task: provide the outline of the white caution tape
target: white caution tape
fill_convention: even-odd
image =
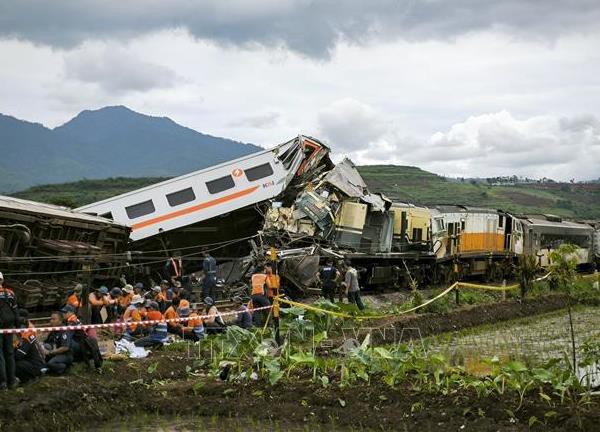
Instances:
[[[191,320],[211,318],[216,315],[210,314],[212,315],[202,315],[194,317],[184,317],[168,319],[154,320],[130,321],[122,321],[111,323],[70,325],[51,327],[36,327],[5,329],[0,329],[0,334],[16,334],[28,331],[41,332],[64,331],[86,330],[91,329],[114,328],[122,328],[131,324],[142,325],[165,323],[170,323],[185,322]],[[232,311],[228,312],[219,313],[220,316],[225,316],[238,315],[247,311]],[[249,309],[247,310],[252,313],[256,311],[271,309],[272,305]]]

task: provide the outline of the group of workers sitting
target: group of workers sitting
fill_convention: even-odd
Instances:
[[[169,334],[177,335],[181,338],[196,341],[201,340],[206,334],[223,332],[227,326],[212,297],[206,296],[202,303],[192,304],[188,292],[175,279],[170,283],[164,279],[159,285],[145,291],[143,283],[127,284],[122,288],[117,287],[110,290],[104,286],[94,289],[87,298],[92,325],[110,322],[122,324],[113,326],[113,330],[139,347],[159,346],[169,341]],[[102,364],[102,357],[98,346],[96,329],[68,328],[81,325],[80,316],[82,309],[82,285],[77,285],[60,310],[51,314],[49,326],[53,328],[43,339],[30,320],[25,309],[18,309],[16,296],[10,288],[3,287],[3,280],[0,272],[0,329],[22,328],[18,333],[0,333],[0,389],[13,387],[20,382],[26,382],[40,377],[46,373],[63,374],[76,360],[92,364],[99,370]],[[269,266],[258,266],[252,277],[251,300],[247,305],[240,297],[233,299],[237,312],[229,323],[247,329],[264,320],[268,309],[252,313],[252,308],[270,305],[279,288],[279,280]]]

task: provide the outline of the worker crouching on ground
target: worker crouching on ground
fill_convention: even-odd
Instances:
[[[119,298],[118,303],[118,316],[122,316],[125,312],[129,306],[134,295],[134,289],[132,285],[128,284],[123,288],[123,295]]]
[[[168,341],[168,335],[167,324],[164,320],[163,316],[159,309],[159,306],[157,302],[151,301],[148,306],[148,312],[146,316],[146,321],[161,321],[156,323],[148,323],[146,329],[148,335],[140,339],[135,342],[135,346],[144,347],[161,346]]]
[[[166,309],[164,313],[164,317],[167,322],[168,332],[175,334],[181,334],[181,330],[182,326],[179,321],[167,321],[170,320],[177,320],[179,317],[177,310],[180,300],[177,298],[175,298],[170,306]]]
[[[190,318],[182,323],[181,336],[185,339],[196,341],[202,340],[205,336],[205,330],[203,321],[198,311],[191,311],[189,301],[184,299],[182,299],[179,304],[177,312],[180,317],[188,317]]]
[[[74,363],[75,362],[84,362],[89,368],[93,362],[94,367],[98,370],[101,368],[103,360],[99,348],[98,343],[96,338],[89,335],[87,331],[82,329],[74,329],[70,335],[70,345]],[[78,317],[74,308],[67,304],[61,311],[64,315],[67,325],[74,327],[78,326],[82,324]]]
[[[205,312],[206,318],[204,318],[204,322],[205,332],[208,334],[220,333],[225,330],[226,326],[218,310],[214,300],[210,297],[206,297],[204,300],[206,307]]]
[[[346,268],[344,281],[344,285],[348,296],[348,300],[350,304],[355,304],[362,312],[365,308],[360,295],[360,288],[358,278],[358,274],[357,270],[353,267],[348,259],[345,264],[346,264]]]
[[[27,326],[28,329],[17,335],[18,340],[15,352],[16,368],[16,375],[20,382],[24,383],[35,380],[42,376],[47,369],[44,359],[43,351],[38,341],[35,329],[31,323],[27,323],[27,314],[25,310],[21,315],[23,326]]]
[[[105,307],[105,296],[108,295],[108,287],[103,286],[98,288],[88,295],[88,300],[91,310],[91,324],[99,324],[103,323],[101,312],[103,307]]]
[[[251,293],[252,307],[256,308],[269,306],[271,304],[267,298],[267,294],[270,289],[270,281],[265,271],[264,266],[259,265],[252,276],[251,281]],[[254,322],[258,326],[260,326],[264,320],[264,315],[269,312],[262,310],[253,313]]]
[[[15,364],[13,338],[13,334],[0,334],[0,389],[11,388],[16,386]],[[15,328],[19,327],[19,316],[17,308],[17,300],[15,294],[10,288],[4,287],[4,281],[2,273],[0,273],[0,328]]]
[[[123,337],[130,341],[142,336],[143,330],[141,323],[142,319],[141,307],[142,309],[144,302],[144,300],[141,295],[137,294],[132,297],[131,303],[123,315],[123,320],[128,323]]]
[[[112,288],[107,296],[105,296],[105,302],[108,314],[107,322],[115,322],[119,316],[119,303],[120,299],[124,292],[118,287]]]
[[[44,351],[49,371],[58,374],[63,374],[73,362],[73,354],[71,348],[71,336],[69,331],[63,330],[54,330],[48,335],[44,343]],[[61,312],[55,312],[51,314],[50,323],[50,327],[61,327],[65,325],[65,321]]]
[[[321,285],[322,291],[322,296],[328,300],[333,303],[335,302],[335,295],[337,291],[337,286],[340,273],[334,265],[333,260],[328,259],[325,266],[320,269],[319,273],[317,273],[317,277]]]
[[[66,300],[65,304],[74,307],[77,312],[81,306],[81,295],[83,287],[82,284],[76,284],[76,285],[73,290],[69,295]]]
[[[249,310],[249,309],[241,297],[236,297],[233,299],[235,306],[237,312],[235,325],[244,329],[250,329],[253,325],[252,315]]]

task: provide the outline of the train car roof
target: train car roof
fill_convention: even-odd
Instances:
[[[0,209],[5,209],[9,211],[16,211],[22,213],[26,213],[38,215],[45,215],[80,221],[90,222],[100,224],[107,224],[128,228],[111,220],[101,217],[78,212],[70,209],[66,207],[22,199],[13,197],[0,195]]]
[[[586,224],[569,221],[558,219],[554,216],[544,215],[526,215],[518,217],[524,224],[529,225],[536,227],[555,227],[568,228],[579,229],[588,231],[592,231],[592,227]]]
[[[328,149],[329,147],[317,139],[306,135],[298,135],[292,139],[268,149],[266,149],[243,156],[239,158],[230,160],[195,171],[188,173],[141,188],[118,195],[96,202],[79,207],[74,210],[81,212],[85,212],[86,209],[110,202],[114,200],[156,188],[156,187],[166,185],[190,177],[210,171],[245,160],[255,158],[256,156],[271,152],[278,148],[294,142],[296,139],[308,139],[317,143]]]
[[[441,212],[446,213],[498,213],[498,210],[493,209],[489,208],[475,207],[460,205],[456,205],[452,204],[448,205],[444,204],[445,205],[436,205],[434,208]]]

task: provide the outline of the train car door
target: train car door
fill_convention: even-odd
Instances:
[[[520,255],[524,253],[524,241],[523,224],[518,219],[513,219],[513,226],[512,239],[511,250],[515,255]]]
[[[500,215],[500,220],[499,218],[500,223],[504,222],[504,230],[505,228],[504,237],[504,250],[512,250],[512,246],[513,218],[508,215]],[[502,227],[501,223],[499,227]]]

